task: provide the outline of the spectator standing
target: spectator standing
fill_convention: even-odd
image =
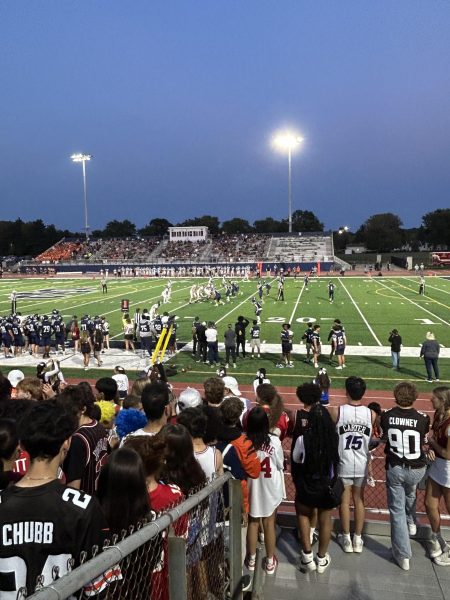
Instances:
[[[172,408],[170,404],[169,390],[167,384],[163,382],[154,382],[146,385],[142,391],[141,400],[144,412],[147,418],[147,423],[144,427],[133,432],[129,436],[139,436],[146,435],[153,436],[159,433],[168,421],[172,414]],[[123,437],[122,444],[127,440]]]
[[[91,494],[96,493],[98,476],[103,465],[106,461],[109,449],[108,438],[108,433],[104,426],[92,417],[94,410],[94,405],[88,400],[88,396],[77,386],[67,386],[59,396],[58,400],[66,411],[78,418],[78,427],[73,436],[63,466],[67,484],[76,489]]]
[[[208,352],[208,360],[211,367],[215,365],[218,366],[219,362],[218,345],[218,333],[214,322],[210,321],[208,324],[208,328],[206,329],[205,334],[207,344]]]
[[[246,340],[245,338],[246,334],[246,329],[249,324],[249,320],[241,315],[239,315],[237,321],[235,324],[235,330],[237,342],[236,345],[237,355],[239,358],[239,350],[241,347],[242,357],[245,358],[246,356],[246,350],[245,346]]]
[[[450,566],[450,549],[443,538],[441,531],[440,502],[443,497],[448,514],[450,511],[450,387],[441,386],[434,389],[432,394],[431,401],[435,411],[432,429],[434,434],[428,440],[431,450],[430,454],[434,459],[429,469],[426,489],[425,504],[432,531],[429,555],[439,566]]]
[[[438,361],[440,350],[440,344],[436,341],[434,333],[430,332],[427,332],[426,339],[423,343],[420,352],[420,357],[424,359],[427,373],[427,382],[433,382],[433,373],[434,371],[435,381],[439,381],[439,370]]]
[[[398,370],[400,366],[400,355],[402,344],[402,338],[399,334],[398,329],[394,329],[390,332],[388,340],[391,345],[392,369]]]
[[[376,417],[375,413],[361,403],[366,390],[366,382],[361,378],[352,376],[346,379],[345,384],[347,403],[342,406],[329,408],[330,414],[336,425],[336,430],[339,437],[339,464],[338,473],[344,483],[344,490],[340,507],[340,516],[342,531],[338,536],[338,541],[345,553],[361,553],[363,549],[362,533],[365,517],[364,493],[367,477],[369,458],[369,445]],[[350,501],[353,496],[355,527],[353,542],[350,537]]]
[[[121,401],[128,395],[129,385],[129,380],[125,370],[122,366],[116,366],[114,370],[114,374],[112,375],[112,379],[116,380],[118,394]]]
[[[338,439],[334,424],[326,408],[316,402],[310,409],[308,419],[308,426],[301,436],[297,438],[292,453],[292,460],[299,465],[294,477],[296,496],[295,504],[300,526],[301,543],[302,547],[301,558],[302,569],[306,571],[312,571],[317,569],[318,573],[322,573],[329,567],[331,560],[328,550],[331,534],[331,510],[339,504],[339,500],[329,492],[336,476],[339,461],[338,446]],[[318,515],[319,537],[318,552],[314,560],[311,545],[311,527],[316,514]],[[317,387],[318,395],[318,401],[320,392]]]
[[[313,326],[312,340],[313,360],[315,369],[319,367],[318,363],[321,352],[320,328],[320,325],[317,324]]]
[[[236,368],[236,333],[231,323],[230,322],[227,329],[224,334],[225,344],[225,355],[226,353],[225,361],[226,363],[224,367],[229,368],[230,356],[231,355],[233,367]]]
[[[30,456],[30,465],[26,474],[20,481],[1,492],[0,526],[3,532],[3,542],[0,546],[0,559],[9,563],[23,565],[20,571],[14,572],[15,576],[0,578],[0,596],[5,598],[16,597],[20,587],[26,587],[29,594],[33,593],[39,577],[41,586],[50,585],[53,581],[52,571],[57,568],[59,578],[68,572],[71,559],[75,560],[72,568],[79,565],[82,552],[86,552],[89,560],[94,545],[101,548],[107,535],[107,524],[96,498],[75,489],[66,487],[58,480],[58,470],[70,445],[70,439],[77,426],[76,420],[55,400],[34,404],[27,418],[22,420],[19,427],[19,435],[22,446]],[[89,595],[101,592],[111,578],[117,577],[117,572],[113,570],[94,582],[90,582],[83,590]],[[15,543],[12,531],[28,533],[27,543]]]
[[[409,536],[416,534],[416,495],[417,485],[425,474],[426,466],[426,458],[423,448],[430,426],[430,418],[414,409],[413,405],[418,396],[418,391],[412,383],[405,381],[396,385],[394,389],[395,406],[382,414],[380,424],[385,445],[386,463],[386,485],[391,524],[392,555],[394,559],[402,570],[409,570],[412,554]]]
[[[254,570],[256,563],[256,549],[259,525],[261,519],[264,532],[264,540],[266,551],[266,556],[264,562],[264,568],[267,575],[274,575],[278,562],[275,552],[276,541],[275,528],[276,511],[285,495],[283,469],[284,457],[280,439],[275,435],[269,433],[269,419],[263,407],[256,407],[249,412],[247,423],[247,437],[252,442],[261,464],[261,471],[258,479],[248,479],[250,502],[249,521],[247,533],[247,552],[245,564],[249,570]]]

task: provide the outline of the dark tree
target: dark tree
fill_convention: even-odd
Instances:
[[[178,224],[178,226],[205,226],[209,228],[209,233],[214,234],[219,233],[220,225],[219,219],[216,217],[205,215],[201,217],[197,217],[190,219],[186,220]]]
[[[427,240],[431,245],[435,246],[439,244],[450,247],[450,209],[438,209],[434,211],[426,214],[422,217],[424,232]]]
[[[222,222],[222,232],[233,234],[238,233],[250,233],[254,231],[254,230],[247,220],[239,218],[234,218],[227,221]]]
[[[305,210],[297,210],[292,213],[292,227],[293,231],[300,232],[323,232],[324,228],[324,224],[315,216],[313,212]]]
[[[254,228],[257,233],[277,233],[284,232],[288,230],[287,224],[284,222],[276,220],[271,217],[268,217],[262,220],[256,220],[253,224]]]
[[[390,251],[401,246],[403,241],[402,222],[398,216],[392,213],[384,213],[370,216],[357,232],[356,238],[366,244],[368,250],[382,252]]]
[[[136,233],[136,226],[127,219],[123,221],[115,220],[108,222],[103,232],[103,237],[107,238],[122,237],[133,237]]]
[[[162,236],[168,234],[168,228],[173,225],[167,219],[163,218],[154,218],[143,228],[139,230],[140,235],[145,236]]]

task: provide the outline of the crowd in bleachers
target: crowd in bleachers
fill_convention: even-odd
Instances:
[[[370,451],[379,444],[385,444],[387,497],[390,515],[393,559],[402,570],[409,570],[412,556],[409,538],[416,534],[415,491],[430,462],[425,503],[432,530],[427,553],[438,566],[450,566],[450,550],[440,529],[440,499],[450,511],[450,387],[439,386],[432,391],[431,406],[435,412],[431,428],[429,417],[413,409],[418,393],[414,385],[405,381],[394,386],[392,408],[383,412],[377,403],[367,406],[364,401],[365,381],[351,375],[345,380],[346,401],[342,407],[331,406],[317,383],[303,383],[296,391],[300,406],[294,414],[286,410],[281,396],[263,371],[255,379],[256,403],[244,397],[237,380],[224,372],[204,380],[202,393],[188,386],[176,398],[160,364],[130,384],[123,368],[116,368],[114,375],[98,379],[93,390],[87,381],[72,386],[59,379],[57,391],[38,379],[17,377],[16,371],[0,377],[0,526],[3,532],[0,559],[20,558],[27,561],[28,571],[21,583],[32,590],[42,570],[45,585],[50,582],[55,549],[74,559],[76,565],[81,553],[103,543],[105,537],[133,527],[184,498],[227,469],[241,482],[243,515],[247,528],[245,567],[251,574],[255,569],[257,539],[263,531],[266,554],[263,568],[269,577],[277,570],[275,527],[276,512],[284,497],[285,450],[290,456],[300,543],[300,570],[324,572],[330,565],[331,511],[339,506],[342,530],[337,539],[344,553],[363,553],[364,487],[370,474]],[[148,583],[145,597],[167,599],[167,549],[160,548],[157,561],[139,576]],[[178,533],[192,540],[198,524],[198,515],[192,523],[189,518],[177,523]],[[130,573],[125,565],[118,584],[116,572],[109,575],[112,585],[126,586]],[[355,507],[355,534],[350,538],[350,505],[352,494]],[[15,590],[13,582],[0,578],[0,592]],[[192,597],[208,599],[207,586]],[[59,561],[59,576],[65,573],[66,565]],[[210,503],[200,510],[211,511]],[[203,551],[210,542],[202,540]]]
[[[37,262],[45,264],[55,264],[66,261],[87,261],[118,262],[122,261],[155,262],[239,262],[267,260],[297,261],[298,262],[323,260],[332,257],[331,237],[323,236],[293,236],[275,237],[263,234],[222,234],[211,236],[206,240],[170,242],[158,237],[148,238],[124,238],[77,240],[62,240],[36,258]]]
[[[164,246],[163,250],[159,253],[158,258],[166,259],[166,262],[188,262],[192,261],[195,262],[199,260],[205,248],[206,241],[200,240],[195,242],[189,241],[185,241],[169,242]]]

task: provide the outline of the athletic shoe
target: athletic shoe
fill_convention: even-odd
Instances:
[[[319,364],[318,366],[318,363],[314,363],[314,367],[317,368],[318,368]]]
[[[394,557],[398,565],[402,570],[409,571],[410,569],[410,560],[406,558],[396,558]]]
[[[362,538],[363,537],[354,535],[353,540],[353,552],[358,553],[362,553],[364,543]]]
[[[233,363],[233,368],[236,368],[237,367],[236,363]]]
[[[342,370],[343,367],[342,366],[338,366],[334,368],[337,370]]]
[[[300,569],[305,572],[310,571],[315,571],[317,568],[316,562],[314,560],[313,554],[312,552],[308,553],[304,553],[302,550],[301,552]]]
[[[450,566],[450,550],[447,550],[440,555],[434,558],[435,565],[436,564],[440,566]]]
[[[408,528],[409,536],[415,536],[417,533],[417,527],[415,523],[414,522],[410,522],[409,524],[408,522]]]
[[[284,368],[284,365],[282,364],[276,364],[276,368]]]
[[[344,364],[343,363],[342,368],[346,368],[346,364]]]
[[[254,571],[255,570],[256,562],[256,555],[252,557],[251,555],[247,554],[245,558],[244,563],[245,567],[250,571]]]
[[[440,556],[443,552],[441,544],[439,539],[436,535],[436,537],[432,537],[428,545],[429,550],[428,554],[431,559],[435,559]]]
[[[348,553],[352,553],[353,551],[353,546],[351,541],[350,536],[345,535],[343,534],[339,534],[337,538],[338,544],[340,545],[344,552]]]
[[[229,368],[229,364],[227,362],[225,365],[225,368]]]
[[[278,564],[278,560],[276,556],[274,555],[269,563],[269,560],[266,556],[264,563],[264,569],[267,575],[270,576],[274,575]]]
[[[241,581],[241,588],[243,592],[250,590],[250,589],[252,586],[252,577],[249,575],[243,575]]]
[[[373,477],[371,476],[370,475],[367,479],[367,485],[370,487],[375,487],[376,483]]]
[[[317,554],[315,558],[318,573],[323,573],[329,566],[331,562],[331,560],[330,556],[327,552],[324,557],[319,557]]]
[[[434,380],[430,379],[425,380],[429,383],[433,383],[433,381]]]
[[[286,364],[286,368],[294,368],[294,364],[290,363],[288,364]]]

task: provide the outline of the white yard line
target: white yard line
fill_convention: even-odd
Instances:
[[[426,278],[425,279],[425,290],[430,289],[435,290],[439,292],[441,292],[445,294],[450,294],[450,291],[448,291],[432,285],[428,282],[431,280],[432,281],[436,278],[430,277]],[[406,280],[416,284],[417,286],[417,281],[407,276]]]
[[[409,298],[400,292],[396,289],[388,286],[379,280],[375,280],[377,284],[381,285],[386,289],[397,294],[402,298],[417,307],[424,311],[436,319],[440,320],[442,322],[447,325],[450,325],[450,322],[446,321],[442,318],[432,312],[420,304]]]
[[[299,293],[297,300],[290,318],[289,323],[292,323],[293,321],[294,316],[302,295],[305,289],[305,285],[304,283]]]
[[[377,343],[379,346],[383,346],[381,342],[376,335],[374,331],[365,317],[357,304],[342,281],[342,278],[339,277],[338,279],[344,289],[352,302],[369,330]]]

